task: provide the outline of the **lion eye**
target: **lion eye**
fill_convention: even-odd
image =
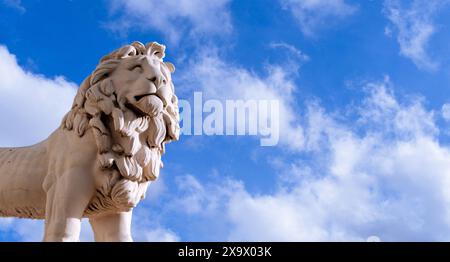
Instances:
[[[142,72],[143,71],[142,66],[138,64],[139,65],[136,65],[130,68],[130,71]]]
[[[157,78],[155,77],[151,77],[153,78],[148,79],[156,85],[157,85]]]

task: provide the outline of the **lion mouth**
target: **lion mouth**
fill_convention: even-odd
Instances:
[[[154,117],[156,116],[163,111],[164,107],[165,107],[164,100],[159,97],[157,93],[153,93],[149,94],[145,94],[134,96],[134,100],[132,103],[128,103],[128,107],[137,115],[142,116],[147,116]]]
[[[145,97],[152,95],[157,95],[155,94],[142,94],[144,95],[140,95],[134,96],[135,101],[138,101]]]
[[[155,93],[148,93],[140,95],[138,95],[134,96],[135,103],[136,102],[138,102],[144,98],[151,96],[155,96],[160,99],[163,104],[164,108],[167,104],[166,99],[164,99],[164,97],[160,94],[157,92]]]

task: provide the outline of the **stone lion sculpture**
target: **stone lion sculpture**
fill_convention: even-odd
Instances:
[[[165,143],[179,138],[179,121],[178,102],[171,79],[171,74],[175,69],[171,63],[163,62],[165,54],[165,46],[152,42],[145,45],[136,41],[103,57],[94,71],[81,85],[76,95],[71,109],[65,116],[59,128],[44,141],[33,146],[20,148],[0,148],[0,216],[26,218],[45,219],[45,228],[44,241],[79,241],[81,218],[88,217],[93,230],[96,241],[132,241],[130,229],[131,225],[132,210],[145,195],[148,185],[158,177],[162,165],[161,156],[165,151]]]

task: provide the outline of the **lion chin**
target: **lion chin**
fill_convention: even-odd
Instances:
[[[163,166],[161,157],[165,152],[165,144],[180,137],[178,102],[171,79],[174,67],[171,63],[163,62],[165,47],[155,42],[144,45],[136,41],[119,49],[102,58],[96,69],[80,86],[71,109],[64,118],[60,127],[46,140],[32,147],[17,149],[0,149],[0,216],[10,216],[34,218],[45,218],[46,222],[44,240],[53,241],[77,241],[79,234],[79,222],[82,217],[89,217],[97,241],[130,241],[131,212],[145,196],[148,185],[159,177],[160,170]],[[14,187],[25,189],[22,195],[18,194]],[[24,166],[24,168],[11,168],[14,164]],[[9,184],[9,188],[2,187]]]

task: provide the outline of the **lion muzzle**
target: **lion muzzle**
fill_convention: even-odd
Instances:
[[[149,95],[145,95],[141,97],[136,97],[139,99],[134,106],[135,107],[144,114],[145,114],[151,117],[155,117],[159,115],[163,110],[164,108],[164,104],[162,100],[155,94],[151,94]]]

